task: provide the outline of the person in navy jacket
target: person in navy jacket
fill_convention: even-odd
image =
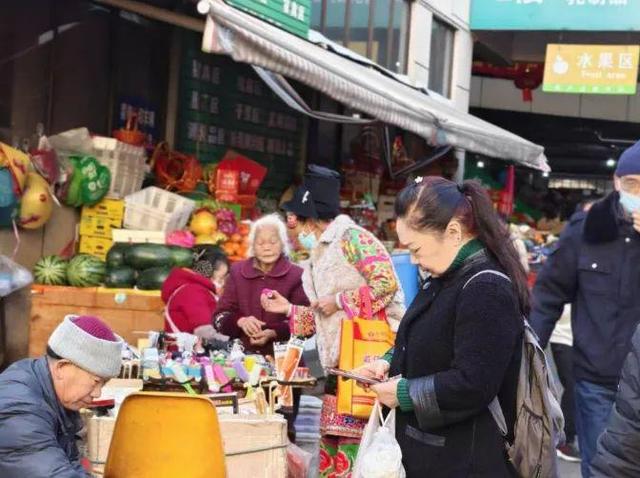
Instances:
[[[603,432],[613,405],[623,362],[630,348],[631,338],[640,318],[640,186],[640,141],[622,153],[615,174],[615,191],[593,206],[589,212],[574,215],[561,236],[560,240],[538,276],[533,295],[533,305],[530,321],[540,340],[541,345],[545,347],[566,303],[572,303],[572,327],[574,335],[574,362],[577,428],[582,460],[582,477],[589,477],[589,465],[595,453],[598,436]]]

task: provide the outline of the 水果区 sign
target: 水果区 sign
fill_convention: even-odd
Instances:
[[[636,90],[640,45],[586,45],[548,44],[547,48],[543,84],[543,91],[555,93],[594,94],[615,94],[630,95],[635,94]]]
[[[636,0],[472,0],[471,5],[470,25],[473,30],[566,30],[589,31],[631,31],[640,30],[640,1]]]
[[[225,0],[229,4],[277,26],[278,27],[291,33],[306,39],[308,35],[311,13],[311,0]]]

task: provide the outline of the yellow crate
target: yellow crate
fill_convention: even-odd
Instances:
[[[112,231],[121,227],[121,222],[108,218],[85,216],[80,219],[79,234],[82,236],[89,236],[112,239]]]
[[[112,245],[112,241],[113,240],[99,237],[87,236],[80,236],[79,252],[85,254],[89,254],[99,258],[104,261],[108,252]]]
[[[121,223],[124,217],[124,200],[113,199],[105,198],[99,203],[91,207],[87,206],[83,207],[81,217],[96,217],[107,218]]]

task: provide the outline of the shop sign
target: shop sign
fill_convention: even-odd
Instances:
[[[640,3],[636,0],[472,0],[470,24],[472,29],[479,30],[567,30],[590,31],[635,31],[640,29]]]
[[[231,5],[245,11],[295,35],[299,36],[306,39],[308,35],[311,11],[311,0],[225,0]]]
[[[130,117],[135,116],[137,119],[137,129],[146,135],[146,144],[155,144],[158,138],[157,129],[157,118],[158,120],[157,110],[154,106],[148,103],[144,99],[133,97],[122,97],[118,103],[117,124],[119,128],[125,128]]]
[[[633,95],[636,91],[640,45],[584,45],[550,44],[547,47],[543,85],[543,91],[557,93],[628,95]]]
[[[263,82],[249,65],[237,63],[227,56],[203,53],[200,48],[201,36],[184,31],[183,42],[184,48],[180,73],[177,147],[180,151],[196,155],[202,163],[217,163],[229,150],[233,150],[269,167],[269,173],[262,186],[263,190],[281,190],[283,184],[290,184],[304,146],[307,118],[297,113],[280,100]]]

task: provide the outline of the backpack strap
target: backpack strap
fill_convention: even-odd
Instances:
[[[501,434],[506,437],[508,433],[508,429],[505,417],[497,396],[496,395],[488,406],[488,408]],[[511,279],[505,274],[495,270],[483,270],[472,276],[464,285],[462,289],[464,290],[475,278],[484,274],[491,274],[502,278],[511,283]]]
[[[484,270],[479,272],[474,275],[469,279],[467,281],[463,286],[463,290],[476,278],[482,275],[486,274],[490,274],[498,276],[503,278],[509,282],[511,282],[511,279],[505,274],[501,272],[494,270]]]

